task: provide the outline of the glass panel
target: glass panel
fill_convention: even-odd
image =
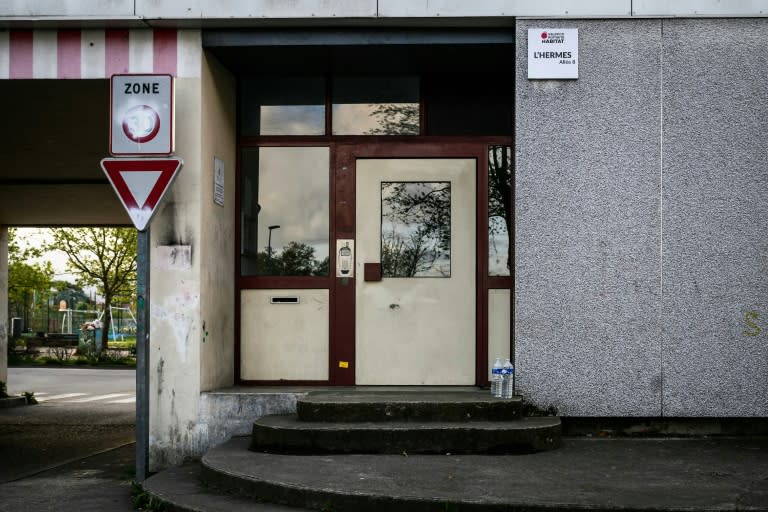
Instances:
[[[329,269],[329,149],[325,147],[275,147],[271,148],[244,148],[241,158],[241,271],[242,275],[301,276],[328,276]]]
[[[321,77],[291,77],[253,76],[243,78],[240,83],[241,109],[241,134],[246,135],[325,135],[325,79]]]
[[[489,245],[489,258],[488,262],[489,276],[510,276],[511,248],[510,237],[512,214],[512,203],[511,192],[513,165],[511,146],[490,146],[489,151],[488,229]]]
[[[430,75],[424,79],[424,100],[426,113],[426,135],[457,136],[488,135],[509,135],[513,133],[514,76],[501,73],[474,73],[470,74],[448,74]]]
[[[340,77],[333,80],[333,88],[332,131],[334,135],[419,135],[419,77]]]
[[[383,277],[450,277],[451,203],[450,182],[382,182],[381,187],[382,217],[381,226],[381,260]]]

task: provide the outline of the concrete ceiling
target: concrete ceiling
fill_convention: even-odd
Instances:
[[[90,224],[109,225],[130,224],[129,220],[102,172],[99,161],[108,155],[109,141],[109,80],[41,80],[0,80],[0,110],[3,120],[0,124],[0,224],[17,225],[79,225]]]

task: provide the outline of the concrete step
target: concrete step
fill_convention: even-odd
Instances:
[[[264,417],[254,422],[251,450],[281,453],[356,453],[459,454],[476,453],[480,454],[527,453],[556,449],[560,444],[561,420],[557,417],[533,417],[510,421],[443,422],[437,421],[419,423],[411,422],[377,422],[329,423],[299,421],[297,415],[277,415]]]
[[[444,390],[432,392],[418,391],[345,391],[313,392],[297,400],[297,415],[302,422],[337,422],[348,423],[352,422],[403,421],[426,422],[436,421],[449,422],[476,421],[509,421],[521,417],[522,405],[522,398],[503,399],[491,397],[488,391],[456,391]]]
[[[292,507],[270,503],[263,503],[248,497],[218,493],[202,484],[200,477],[200,464],[192,464],[179,467],[170,468],[148,478],[143,484],[144,491],[162,503],[164,511],[195,512],[304,512],[310,509]]]
[[[764,439],[616,440],[566,439],[561,449],[522,456],[454,455],[288,455],[257,453],[246,450],[250,440],[245,437],[233,439],[209,451],[201,461],[201,477],[204,484],[221,492],[251,497],[259,501],[338,512],[412,512],[545,510],[549,512],[580,510],[637,512],[679,511],[768,510],[768,441]]]

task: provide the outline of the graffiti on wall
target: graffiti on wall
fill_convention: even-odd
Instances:
[[[758,312],[753,310],[751,310],[744,313],[744,326],[745,328],[743,332],[744,335],[750,337],[755,337],[759,335],[763,332],[763,328],[760,325],[760,316]]]

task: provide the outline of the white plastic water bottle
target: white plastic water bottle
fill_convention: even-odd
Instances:
[[[502,364],[500,358],[496,358],[492,368],[491,385],[491,395],[494,397],[502,397],[502,386],[503,382],[502,371]]]
[[[508,399],[512,398],[513,388],[514,368],[509,358],[507,358],[502,368],[502,397]]]

